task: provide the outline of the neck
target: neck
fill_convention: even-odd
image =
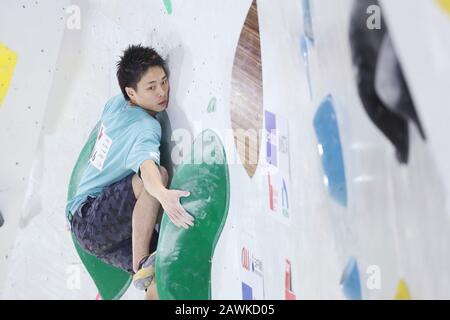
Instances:
[[[146,109],[138,105],[132,101],[130,101],[132,100],[128,101],[128,105],[130,105],[132,107],[137,107],[142,109],[150,115],[154,117],[157,115],[157,112],[149,110]]]

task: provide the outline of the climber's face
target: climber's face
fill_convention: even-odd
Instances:
[[[154,67],[150,67],[138,83],[136,90],[130,87],[125,89],[132,103],[143,108],[153,115],[163,111],[167,108],[169,96],[169,83],[168,78],[163,68],[156,66]]]

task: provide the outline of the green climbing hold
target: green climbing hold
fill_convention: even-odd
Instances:
[[[216,104],[217,100],[215,97],[211,99],[208,106],[207,111],[208,113],[212,113],[215,112],[216,108]]]
[[[160,299],[197,299],[202,300],[211,299],[211,263],[215,248],[227,218],[230,192],[229,174],[224,147],[218,136],[212,130],[205,130],[194,142],[190,155],[186,157],[175,173],[170,189],[189,191],[191,195],[186,198],[181,198],[181,204],[195,218],[194,226],[186,230],[175,226],[165,214],[161,224],[156,263],[156,282]]]
[[[164,5],[169,15],[173,14],[172,13],[172,5],[171,0],[163,0]]]
[[[103,300],[112,300],[119,299],[125,292],[128,288],[131,282],[131,275],[111,265],[105,263],[82,249],[72,234],[73,242],[82,262],[96,285],[100,295]],[[71,176],[69,184],[68,199],[74,198],[83,173],[88,165],[90,156],[95,145],[99,127],[98,123],[92,131],[87,142],[81,151]]]

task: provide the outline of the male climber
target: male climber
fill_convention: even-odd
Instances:
[[[193,217],[186,212],[180,203],[180,197],[190,196],[188,191],[166,189],[169,178],[164,167],[160,166],[160,150],[161,126],[155,116],[167,108],[169,96],[169,81],[165,62],[155,50],[139,45],[132,45],[126,50],[117,65],[117,77],[122,93],[109,100],[104,108],[99,124],[97,139],[87,167],[83,173],[75,196],[67,203],[67,210],[72,213],[71,229],[81,247],[103,261],[133,274],[133,283],[138,288],[147,291],[145,299],[158,299],[155,277],[155,257],[158,235],[155,225],[161,220],[160,204],[176,227],[188,228],[193,225]]]

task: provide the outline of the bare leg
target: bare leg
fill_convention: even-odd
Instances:
[[[159,300],[159,297],[157,292],[156,281],[154,281],[149,287],[145,295],[145,300]]]
[[[132,236],[133,258],[133,270],[137,272],[138,265],[142,258],[149,254],[149,245],[160,209],[160,204],[157,199],[148,194],[143,185],[143,183],[139,177],[135,175],[132,180],[133,190],[137,200],[133,211],[132,224]],[[168,181],[168,177],[167,172],[164,167],[159,167],[163,185],[166,186]]]

